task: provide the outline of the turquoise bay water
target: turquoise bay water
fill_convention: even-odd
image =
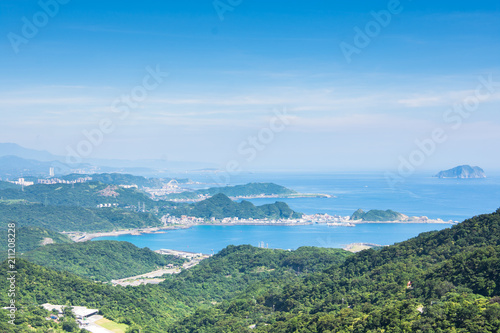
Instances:
[[[500,207],[500,175],[489,174],[488,179],[441,179],[433,178],[429,175],[417,175],[406,179],[404,183],[396,187],[389,186],[383,174],[304,174],[282,173],[260,173],[234,176],[229,179],[229,184],[242,184],[252,182],[273,182],[303,193],[324,193],[336,196],[332,198],[312,198],[278,199],[288,203],[292,209],[308,214],[319,213],[350,215],[359,208],[366,210],[373,209],[390,209],[412,216],[425,216],[447,220],[462,221],[475,215],[492,212]],[[295,226],[198,226],[190,229],[169,231],[165,234],[147,234],[139,236],[124,235],[117,237],[99,238],[128,241],[138,246],[154,249],[167,248],[207,253],[216,252],[230,244],[250,244],[256,246],[262,241],[271,248],[294,249],[301,246],[341,247],[347,244],[357,242],[365,242],[388,245],[416,236],[422,232],[446,228],[451,225],[423,224],[365,224],[354,227],[328,227],[324,225]],[[214,181],[210,175],[189,174],[190,179],[209,183]],[[277,199],[251,199],[257,205],[275,202]]]
[[[363,242],[387,245],[406,240],[426,231],[440,230],[451,226],[449,225],[413,224],[362,224],[355,227],[329,227],[323,223],[303,226],[257,226],[253,225],[219,226],[198,226],[188,229],[171,230],[163,234],[124,235],[113,237],[103,237],[95,240],[112,240],[127,241],[139,247],[146,247],[155,250],[163,248],[210,254],[212,250],[216,253],[228,245],[234,245],[249,244],[257,247],[261,241],[270,248],[293,249],[303,246],[314,246],[340,248],[351,243]]]

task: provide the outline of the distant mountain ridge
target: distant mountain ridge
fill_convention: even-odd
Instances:
[[[46,151],[43,151],[25,148],[21,146],[14,143],[0,143],[0,157],[9,156],[16,156],[24,159],[28,159],[35,160],[43,162],[50,162],[61,158]]]
[[[439,172],[435,177],[443,179],[444,178],[472,179],[486,178],[486,174],[482,168],[475,166],[473,167],[469,165],[463,165],[451,169]]]
[[[212,163],[189,161],[175,161],[163,159],[143,159],[135,160],[113,159],[86,158],[80,163],[68,163],[66,156],[55,155],[45,151],[26,148],[14,143],[0,143],[0,158],[10,156],[14,156],[20,159],[31,160],[48,163],[55,168],[56,174],[66,174],[72,172],[71,169],[83,169],[89,173],[93,170],[110,173],[115,172],[125,172],[144,175],[157,174],[155,173],[176,170],[182,171],[208,168],[216,166]],[[3,160],[0,164],[0,175],[5,174],[14,177],[19,177],[19,174],[13,175],[12,171],[4,172],[3,168],[11,170],[10,166],[7,160]],[[26,167],[27,173],[32,172],[38,175],[43,174],[40,168],[31,169]],[[47,169],[48,174],[47,165],[43,165],[43,170]]]
[[[42,177],[49,176],[50,172],[50,168],[54,168],[56,174],[62,174],[71,172],[71,167],[63,164],[55,160],[49,161],[42,161],[34,159],[29,159],[13,155],[0,156],[0,177],[3,177],[11,179],[28,176]],[[90,164],[85,166],[90,167]]]

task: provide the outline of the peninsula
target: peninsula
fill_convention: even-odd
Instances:
[[[425,223],[448,224],[454,224],[455,222],[451,220],[447,221],[440,219],[430,219],[425,216],[416,217],[418,216],[408,216],[392,210],[371,210],[365,213],[362,209],[358,209],[351,217],[349,222],[353,224],[366,223]]]
[[[213,187],[206,189],[202,189],[191,191],[172,191],[169,193],[160,193],[164,195],[158,195],[158,192],[156,197],[175,202],[197,202],[202,201],[218,194],[223,194],[233,200],[263,198],[301,198],[305,197],[324,198],[331,198],[332,196],[327,194],[305,193],[299,193],[283,186],[272,183],[247,183],[249,184],[231,186],[217,187]]]

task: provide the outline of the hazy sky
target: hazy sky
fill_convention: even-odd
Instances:
[[[264,1],[260,0],[148,1],[43,0],[39,1],[1,0],[0,5],[0,142],[12,142],[61,155],[80,149],[85,156],[97,158],[154,158],[214,162],[222,166],[233,160],[245,169],[280,168],[338,170],[399,168],[401,158],[412,162],[417,169],[440,169],[466,163],[500,169],[498,150],[500,135],[500,1],[343,1]],[[83,131],[93,134],[94,144],[84,136]],[[276,118],[276,111],[289,114],[283,118]]]

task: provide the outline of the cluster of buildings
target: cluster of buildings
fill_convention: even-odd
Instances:
[[[97,309],[92,309],[82,306],[72,306],[71,309],[73,313],[80,328],[86,328],[90,322],[88,320],[93,316],[97,315],[100,311]],[[46,304],[42,304],[42,307],[52,313],[48,319],[49,320],[58,320],[64,316],[64,311],[65,305],[55,305],[48,303],[44,303]]]
[[[56,178],[42,179],[38,179],[38,184],[68,184],[85,183],[92,180],[92,177],[86,176],[88,177],[81,177],[74,180],[65,180]]]
[[[37,180],[37,184],[49,184],[47,185],[56,184],[69,184],[84,183],[92,180],[92,177],[83,177],[73,180],[66,180],[55,178],[43,179],[39,179]],[[24,178],[20,178],[16,181],[6,181],[17,185],[28,186],[34,185],[34,181],[28,181]]]
[[[98,204],[97,207],[98,208],[105,208],[118,207],[119,204],[117,203],[106,203],[102,204]]]
[[[205,223],[205,219],[189,216],[182,215],[180,218],[168,215],[164,215],[161,219],[162,223],[165,224],[182,224],[187,225],[200,224]]]
[[[302,218],[296,219],[284,219],[286,218],[279,219],[254,219],[252,218],[244,219],[236,217],[230,217],[221,219],[217,219],[213,217],[208,220],[201,218],[183,215],[181,217],[177,217],[166,215],[162,217],[162,222],[165,224],[174,224],[189,225],[210,223],[231,224],[266,224],[264,225],[275,224],[291,225],[298,224],[307,224],[322,223],[332,225],[345,225],[349,224],[350,218],[349,216],[343,217],[337,215],[333,216],[326,214],[316,214],[312,215],[303,215]]]
[[[350,216],[344,216],[324,214],[319,214],[307,215],[303,214],[302,219],[308,222],[317,223],[346,223],[350,221]]]
[[[117,185],[121,188],[128,189],[134,188],[138,189],[138,185]]]
[[[27,181],[23,178],[19,178],[18,181],[6,181],[17,185],[25,186],[29,186],[34,185],[34,182],[28,181]]]

